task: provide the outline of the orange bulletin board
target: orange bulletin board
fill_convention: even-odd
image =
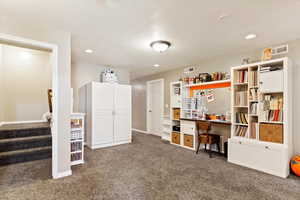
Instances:
[[[231,82],[226,82],[222,83],[218,83],[203,85],[195,86],[191,86],[190,89],[190,97],[193,97],[194,91],[195,90],[203,90],[208,89],[223,88],[229,87],[231,86]]]

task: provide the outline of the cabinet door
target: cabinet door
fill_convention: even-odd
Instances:
[[[114,86],[110,84],[97,83],[93,83],[92,103],[93,105],[92,110],[93,114],[93,118],[92,122],[93,126],[93,134],[92,141],[93,145],[97,145],[104,144],[113,143],[113,132],[114,124],[113,126],[114,119],[113,115],[114,107]]]
[[[115,105],[115,110],[114,131],[114,139],[116,143],[121,142],[125,142],[129,140],[131,141],[131,86],[125,85],[116,85],[115,88],[115,101],[114,99]]]
[[[262,73],[260,73],[260,88],[261,92],[279,92],[283,91],[283,85],[284,87],[283,80],[284,82],[283,74],[283,70],[277,70],[279,71],[274,71]]]

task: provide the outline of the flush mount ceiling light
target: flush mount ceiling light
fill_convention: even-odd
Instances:
[[[161,66],[158,64],[155,64],[152,66],[157,68]]]
[[[258,36],[255,34],[250,34],[246,36],[245,39],[250,40],[256,38]]]
[[[93,53],[93,50],[89,49],[86,49],[85,52],[88,53]]]
[[[167,50],[171,45],[171,43],[167,41],[159,40],[157,41],[155,41],[150,44],[151,48],[156,51],[159,52],[163,52]]]

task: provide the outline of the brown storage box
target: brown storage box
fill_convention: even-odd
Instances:
[[[186,146],[192,148],[194,147],[193,141],[194,141],[193,135],[190,135],[184,134],[184,146]]]
[[[178,120],[180,119],[180,109],[178,108],[174,108],[173,111],[173,119]]]
[[[172,143],[179,144],[180,144],[180,133],[173,132],[172,135]]]
[[[283,143],[283,125],[279,124],[273,124],[261,123],[260,126],[259,137],[261,141],[271,142],[278,143]]]

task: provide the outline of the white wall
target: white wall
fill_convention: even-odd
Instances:
[[[41,120],[43,114],[49,110],[47,94],[47,89],[51,88],[52,80],[52,67],[50,63],[50,52],[35,50],[7,45],[2,45],[2,84],[2,90],[1,94],[2,98],[3,106],[2,110],[4,114],[1,120],[6,122],[17,121]]]
[[[1,95],[2,94],[4,93],[3,84],[3,72],[2,57],[2,45],[0,45],[0,46],[0,126],[2,121],[3,123],[4,119],[4,97],[5,96]]]
[[[70,147],[69,143],[70,139],[70,115],[71,111],[70,107],[71,79],[70,81],[71,73],[71,34],[63,31],[58,30],[54,30],[44,29],[34,27],[34,23],[22,24],[10,20],[8,24],[6,20],[0,21],[0,33],[4,33],[30,39],[49,43],[54,44],[58,46],[58,70],[57,72],[58,76],[57,82],[59,86],[57,95],[58,100],[57,105],[58,118],[57,121],[57,129],[58,131],[56,140],[58,141],[57,146],[53,151],[57,154],[57,162],[53,162],[52,171],[52,176],[68,175],[71,169],[70,166]]]
[[[100,76],[102,71],[107,67],[104,66],[91,64],[79,63],[75,63],[77,64],[72,64],[72,70],[71,68],[72,73],[71,78],[71,85],[73,89],[74,105],[74,112],[78,112],[78,99],[79,101],[78,94],[78,89],[82,86],[92,81],[100,81]],[[113,68],[117,74],[119,82],[119,83],[124,84],[129,84],[130,80],[129,74],[128,70]]]

